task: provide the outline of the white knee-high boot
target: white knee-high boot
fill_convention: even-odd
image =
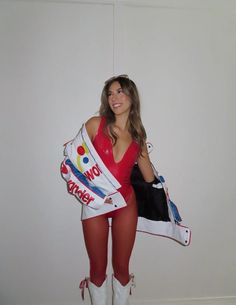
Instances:
[[[114,275],[113,275],[112,279],[113,297],[112,299],[113,303],[111,304],[116,305],[129,305],[129,296],[131,293],[131,288],[136,286],[135,285],[134,282],[134,278],[133,274],[131,275],[130,276],[130,281],[124,286],[116,279]]]
[[[87,278],[80,283],[80,287],[82,290],[82,297],[84,300],[84,288],[88,288],[91,300],[91,305],[108,305],[107,302],[107,277],[106,279],[100,287],[97,286],[90,281],[89,278]]]

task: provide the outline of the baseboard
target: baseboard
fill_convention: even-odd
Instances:
[[[131,297],[130,300],[130,305],[236,305],[236,296],[229,296],[225,297],[207,298],[191,298],[177,299],[149,300],[135,300],[135,299]]]

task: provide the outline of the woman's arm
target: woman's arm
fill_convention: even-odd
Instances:
[[[153,182],[155,178],[153,170],[147,149],[146,145],[142,151],[142,153],[139,157],[137,161],[139,168],[142,174],[145,181],[148,182]]]
[[[101,119],[100,117],[91,117],[85,124],[86,129],[89,136],[92,142],[95,137],[97,133]]]

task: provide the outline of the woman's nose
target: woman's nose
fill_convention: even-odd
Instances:
[[[117,97],[115,93],[111,95],[111,98],[113,102],[116,98]]]

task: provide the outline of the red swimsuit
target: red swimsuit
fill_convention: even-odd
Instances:
[[[115,162],[112,147],[112,143],[110,137],[104,133],[105,117],[101,117],[101,121],[96,135],[93,141],[94,147],[103,161],[106,166],[116,179],[118,180],[121,185],[119,191],[123,196],[127,202],[132,192],[132,187],[130,181],[130,177],[133,166],[137,159],[140,149],[138,144],[133,140],[127,149],[122,158],[119,162]]]

